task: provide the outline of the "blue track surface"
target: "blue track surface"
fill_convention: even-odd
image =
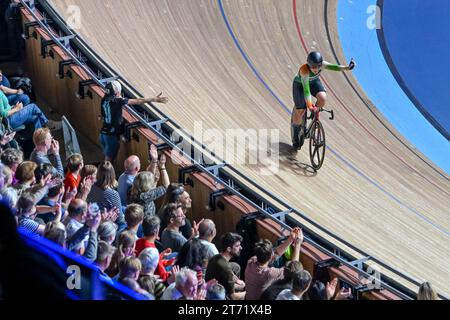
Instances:
[[[427,118],[448,140],[450,131],[450,92],[449,88],[450,78],[450,1],[444,0],[425,1],[421,0],[384,0],[382,4],[382,14],[383,20],[382,27],[385,45],[384,52],[391,60],[397,72],[396,77],[404,89]]]
[[[327,144],[327,149],[331,151],[337,158],[358,174],[385,194],[389,198],[405,208],[409,211],[435,228],[450,237],[450,233],[443,227],[434,223],[427,218],[427,214],[419,212],[386,190],[378,183],[365,174],[349,161],[346,159],[331,146]],[[237,48],[257,79],[258,79],[271,94],[279,104],[287,113],[291,114],[291,112],[263,78],[253,63],[249,55],[245,52],[240,43],[240,42],[232,28],[224,8],[222,0],[217,0],[224,22],[231,37]]]
[[[344,52],[348,61],[352,56],[357,60],[358,66],[353,72],[366,93],[377,107],[396,128],[404,136],[417,148],[436,164],[450,174],[450,143],[418,110],[399,85],[388,66],[384,57],[378,40],[377,31],[373,23],[376,19],[372,16],[377,0],[341,0],[338,4],[338,23],[339,35]],[[396,12],[397,16],[391,23],[390,33],[394,32],[400,16],[413,8],[405,6],[403,11]],[[422,45],[411,35],[408,41],[414,44],[415,49]],[[443,64],[439,60],[434,69],[443,73]],[[387,3],[396,2],[400,0],[384,0],[385,10],[391,6]],[[421,80],[415,73],[411,72],[409,77]],[[403,51],[410,57],[416,56],[410,53],[413,49]],[[411,58],[415,64],[423,62]],[[449,81],[444,82],[448,86]]]

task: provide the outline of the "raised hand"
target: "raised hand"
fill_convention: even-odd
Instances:
[[[162,103],[167,103],[168,101],[168,97],[162,96],[162,91],[157,97],[156,95],[155,102]]]
[[[298,232],[296,242],[300,243],[300,244],[304,241],[304,237],[303,232],[301,228],[298,228]]]
[[[215,279],[212,279],[207,282],[206,283],[205,288],[206,290],[214,285],[218,283],[219,282]]]
[[[349,288],[341,288],[337,295],[336,294],[335,300],[344,300],[348,299],[352,297],[351,289]]]
[[[92,187],[94,183],[94,179],[92,176],[88,176],[84,178],[83,177],[83,181],[80,184],[80,193],[87,196],[89,194]]]
[[[205,288],[204,289],[203,287],[199,289],[194,297],[194,300],[205,300],[206,298],[206,292],[207,292]]]
[[[48,174],[44,177],[42,177],[39,183],[42,187],[47,186],[48,186],[48,184],[52,177],[51,173]]]
[[[353,58],[352,58],[348,66],[349,71],[350,70],[353,70],[356,66],[356,64]]]
[[[65,202],[69,203],[76,197],[77,193],[77,189],[75,188],[71,189],[69,188],[66,193],[65,196]]]
[[[326,287],[327,296],[329,300],[335,295],[338,282],[338,279],[336,278],[334,278],[330,281],[332,282],[327,282]]]
[[[164,168],[167,160],[165,155],[163,152],[160,157],[159,165],[160,169]]]
[[[51,189],[55,187],[60,183],[61,183],[61,179],[58,177],[54,177],[56,178],[51,179],[51,173],[50,175],[50,179],[46,182],[46,186],[47,185],[49,189]]]
[[[174,275],[175,276],[176,274],[180,272],[180,267],[178,265],[174,265],[172,268],[171,272],[173,276]]]
[[[153,144],[151,144],[149,150],[149,155],[151,159],[151,160],[156,162],[158,159],[158,152],[156,146]]]
[[[14,139],[16,132],[15,131],[8,134],[4,134],[0,142],[1,145],[5,145],[7,144]]]
[[[172,253],[172,252],[171,248],[169,248],[165,249],[165,250],[161,252],[161,256],[163,259],[167,259],[165,258]]]
[[[120,212],[119,208],[115,207],[114,207],[109,211],[108,212],[108,217],[110,221],[115,222],[117,219],[119,215],[119,210]]]
[[[101,215],[99,214],[95,215],[97,216],[92,217],[90,228],[91,231],[93,232],[97,232],[97,230],[101,222]]]
[[[125,248],[124,252],[124,256],[127,257],[133,257],[135,256],[135,252],[134,248]]]
[[[204,220],[205,219],[201,219],[197,224],[194,220],[193,222],[194,222],[192,229],[192,233],[194,237],[198,236],[199,232],[199,230],[198,230],[200,225]]]

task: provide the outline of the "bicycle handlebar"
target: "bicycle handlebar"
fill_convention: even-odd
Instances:
[[[330,118],[328,119],[333,120],[334,120],[334,112],[335,111],[331,110],[322,109],[320,110],[328,113],[330,113]]]
[[[330,118],[329,118],[330,120],[334,120],[334,111],[332,110],[327,110],[322,108],[318,111],[321,112],[325,112],[330,113]],[[308,120],[313,118],[314,112],[311,112],[309,116],[307,118]]]

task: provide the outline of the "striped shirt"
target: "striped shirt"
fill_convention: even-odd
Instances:
[[[18,222],[19,226],[29,232],[33,233],[37,233],[37,231],[39,227],[39,223],[32,219],[28,217],[20,217]]]

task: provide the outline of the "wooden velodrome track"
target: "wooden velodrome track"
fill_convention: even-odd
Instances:
[[[422,281],[430,280],[441,293],[450,294],[449,254],[450,206],[450,178],[406,142],[376,110],[351,74],[325,72],[322,79],[328,90],[329,104],[335,109],[336,121],[324,121],[329,147],[324,165],[317,175],[308,174],[301,163],[309,163],[306,147],[299,153],[296,160],[290,159],[284,151],[290,142],[291,84],[299,65],[306,59],[306,51],[317,47],[329,61],[335,61],[332,45],[340,62],[346,63],[339,45],[336,20],[336,1],[307,0],[129,0],[50,0],[63,17],[68,17],[67,5],[77,5],[81,8],[82,27],[77,33],[120,74],[146,95],[152,96],[161,91],[170,97],[170,104],[159,106],[188,131],[193,132],[194,121],[202,121],[203,129],[216,128],[222,130],[235,128],[280,129],[280,168],[276,175],[262,176],[258,167],[253,165],[235,165],[244,173],[328,229],[372,255]]]

